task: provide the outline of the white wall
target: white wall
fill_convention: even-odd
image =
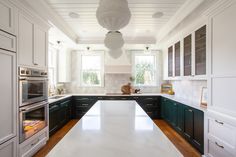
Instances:
[[[65,83],[66,91],[68,93],[120,93],[121,91],[121,86],[131,81],[129,79],[132,74],[106,74],[105,72],[104,79],[104,87],[81,87],[80,84],[80,73],[79,69],[80,63],[79,56],[81,52],[79,51],[72,51],[71,54],[71,82],[67,83]],[[131,67],[131,52],[129,51],[130,52],[125,52],[121,57],[117,59],[113,59],[109,56],[108,52],[105,52],[104,61],[105,59],[105,65],[112,65],[116,64],[121,65],[130,65]],[[154,87],[143,87],[142,86],[141,91],[145,93],[153,93],[160,92],[160,86],[162,82],[162,57],[161,53],[159,53],[157,58],[158,78],[157,76],[158,85]],[[139,88],[141,87],[136,87]]]

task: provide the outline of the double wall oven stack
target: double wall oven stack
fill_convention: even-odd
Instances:
[[[20,143],[22,143],[34,135],[36,136],[36,134],[47,127],[48,127],[48,78],[47,71],[43,70],[29,68],[21,67],[19,69],[19,107],[20,123],[19,127],[20,137]]]

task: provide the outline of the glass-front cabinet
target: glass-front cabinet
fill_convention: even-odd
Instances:
[[[177,42],[175,45],[175,76],[180,76],[180,70],[181,72],[180,65],[180,42]]]
[[[190,76],[192,73],[192,58],[191,60],[192,56],[192,37],[193,36],[189,35],[188,36],[184,38],[184,42],[183,45],[184,43],[183,49],[184,47],[183,51],[184,55],[184,76]]]
[[[169,46],[168,51],[168,77],[172,79],[176,79],[172,76],[174,76],[177,78],[181,76],[191,79],[198,79],[202,80],[206,79],[206,29],[206,25],[205,25],[200,28],[187,35],[182,39],[178,39],[180,40],[174,44]]]
[[[173,47],[172,46],[168,48],[168,77],[172,77],[173,75]]]
[[[195,32],[195,75],[205,75],[206,73],[206,25],[202,27]]]

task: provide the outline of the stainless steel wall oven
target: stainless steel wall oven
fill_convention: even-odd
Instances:
[[[43,70],[34,69],[28,68],[24,68],[20,67],[19,70],[19,103],[20,107],[38,102],[43,101],[48,99],[48,82],[47,71]]]

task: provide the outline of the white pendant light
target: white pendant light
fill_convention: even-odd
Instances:
[[[119,58],[122,54],[122,50],[121,49],[118,49],[114,50],[109,50],[109,52],[108,52],[111,57],[115,59]]]
[[[121,29],[124,27],[128,24],[130,20],[131,14],[129,9],[127,0],[100,0],[99,6],[97,10],[96,15],[98,22],[101,26],[111,31],[116,31]]]
[[[109,31],[106,35],[104,42],[105,46],[109,49],[112,50],[116,50],[122,48],[124,44],[124,41],[122,35],[119,31]]]

